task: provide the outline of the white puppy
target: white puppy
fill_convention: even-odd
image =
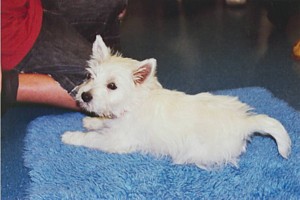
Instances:
[[[155,77],[156,67],[156,59],[149,59],[141,62],[116,55],[111,55],[110,50],[105,45],[99,35],[93,46],[93,54],[89,63],[92,76],[89,80],[78,88],[77,100],[85,110],[96,113],[99,117],[87,117],[83,119],[84,127],[89,130],[85,132],[66,132],[61,136],[64,143],[98,149],[109,153],[128,153],[137,151],[154,154],[158,156],[165,155],[171,156],[175,164],[193,163],[202,168],[207,169],[229,163],[236,165],[238,158],[246,148],[247,141],[254,132],[258,132],[264,135],[270,135],[275,139],[278,146],[279,153],[285,158],[290,154],[291,142],[285,129],[280,122],[267,116],[250,112],[251,108],[234,97],[213,95],[209,93],[202,93],[195,95],[188,95],[182,92],[172,91],[162,88]]]

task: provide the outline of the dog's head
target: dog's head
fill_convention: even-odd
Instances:
[[[161,87],[155,75],[156,69],[156,59],[148,59],[143,61],[139,61],[128,58],[125,58],[117,54],[113,55],[108,47],[104,43],[101,37],[97,36],[93,46],[93,53],[90,60],[88,62],[90,75],[86,81],[77,88],[78,92],[76,98],[82,108],[99,116],[102,116],[110,118],[119,117],[131,109],[138,100],[138,95],[143,95],[149,90]]]

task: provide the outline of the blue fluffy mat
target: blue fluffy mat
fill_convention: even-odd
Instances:
[[[30,199],[158,199],[300,199],[300,113],[291,108],[284,102],[274,97],[267,90],[260,88],[245,88],[215,92],[221,94],[237,96],[243,101],[256,108],[256,112],[265,113],[276,118],[282,122],[290,134],[293,146],[291,156],[287,161],[278,154],[276,143],[270,137],[255,136],[249,144],[246,153],[242,155],[239,164],[239,168],[228,166],[220,170],[207,172],[191,165],[173,165],[169,158],[157,159],[149,155],[142,155],[138,153],[123,155],[109,154],[81,147],[68,146],[61,143],[60,136],[65,131],[82,129],[81,122],[83,115],[78,113],[71,113],[41,117],[33,121],[28,128],[25,144],[25,164],[30,170],[31,183],[28,192]]]

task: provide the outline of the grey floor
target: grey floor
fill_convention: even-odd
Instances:
[[[276,97],[288,102],[291,107],[300,110],[300,61],[296,61],[292,56],[292,47],[295,42],[300,39],[300,13],[299,0],[273,1],[249,1],[246,5],[239,7],[227,7],[222,0],[138,0],[130,0],[126,16],[122,23],[121,30],[121,43],[123,55],[140,60],[148,58],[156,58],[158,62],[158,77],[162,84],[167,88],[179,90],[192,94],[200,92],[256,86],[263,87],[271,91]],[[59,114],[71,111],[42,106],[20,105],[7,111],[1,121],[1,165],[2,169],[1,173],[2,199],[23,199],[30,180],[28,174],[28,169],[24,167],[22,157],[24,145],[23,141],[26,128],[31,121],[42,115]]]
[[[225,6],[223,1],[206,1],[188,0],[177,1],[173,0],[157,1],[132,1],[122,27],[122,39],[123,55],[140,59],[155,57],[158,61],[158,76],[163,85],[168,88],[181,90],[190,93],[195,93],[206,91],[253,86],[259,86],[267,88],[278,97],[286,101],[295,108],[300,109],[300,64],[292,60],[291,50],[295,41],[300,39],[300,9],[286,11],[279,8],[287,8],[278,3],[260,3],[251,0],[245,7],[231,7]],[[283,25],[284,12],[290,13],[290,19]],[[270,22],[267,15],[272,13],[275,23],[276,27]],[[273,5],[276,8],[267,9]]]

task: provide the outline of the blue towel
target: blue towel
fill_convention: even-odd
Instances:
[[[36,119],[29,125],[25,141],[25,150],[24,154],[25,164],[30,170],[31,183],[28,192],[29,198],[34,199],[158,199],[300,199],[300,113],[287,105],[284,101],[277,99],[269,92],[262,88],[253,87],[214,92],[218,94],[237,96],[243,101],[256,108],[256,113],[265,113],[281,121],[288,131],[292,140],[292,152],[290,157],[287,161],[279,155],[275,141],[271,137],[254,136],[248,145],[247,150],[240,158],[239,167],[227,166],[221,169],[212,171],[204,171],[193,165],[174,165],[169,157],[157,158],[150,155],[144,155],[137,153],[121,155],[104,153],[96,150],[66,145],[61,142],[61,136],[65,131],[76,130],[83,130],[81,121],[84,116],[79,113],[69,113],[58,115],[44,116]]]

